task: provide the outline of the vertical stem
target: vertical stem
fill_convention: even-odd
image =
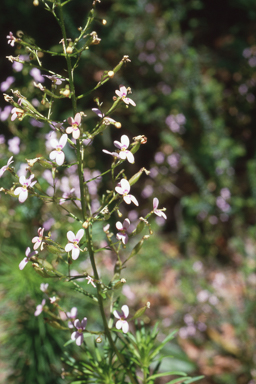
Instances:
[[[64,45],[63,43],[65,57],[67,64],[69,80],[73,111],[74,116],[77,111],[77,101],[75,93],[75,88],[73,78],[73,72],[71,64],[71,60],[69,56],[66,51],[67,43],[67,39],[65,27],[64,22],[61,0],[58,0],[59,7],[60,21],[60,25],[64,41]],[[97,292],[98,302],[102,319],[104,324],[105,334],[111,346],[115,352],[119,360],[123,365],[130,379],[132,384],[137,384],[138,382],[126,368],[125,363],[125,359],[123,355],[119,352],[114,343],[108,326],[106,316],[104,310],[103,299],[101,293],[101,287],[99,283],[97,283]],[[78,163],[78,169],[80,186],[81,200],[83,220],[86,221],[85,193],[84,189],[83,170],[83,149],[81,147],[79,139],[76,140]],[[99,282],[99,277],[97,269],[95,262],[92,238],[90,231],[90,226],[86,230],[87,245],[95,279]]]

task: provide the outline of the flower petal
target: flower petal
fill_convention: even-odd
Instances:
[[[122,329],[124,333],[127,333],[129,330],[129,325],[127,321],[123,321],[122,324]]]
[[[72,252],[72,259],[75,260],[79,257],[80,251],[80,249],[78,248],[73,247]]]
[[[130,190],[130,185],[128,181],[129,180],[127,180],[123,178],[120,183],[121,183],[121,188],[122,186],[123,190],[126,190],[127,194]]]
[[[77,233],[76,236],[76,240],[77,238],[80,242],[81,239],[84,235],[84,229],[80,229]]]
[[[129,147],[130,141],[127,135],[122,135],[121,137],[121,141],[122,145],[126,147],[127,148]]]
[[[157,209],[157,208],[159,204],[159,202],[158,198],[155,197],[153,200],[153,208],[154,210]]]
[[[67,239],[71,242],[73,242],[76,237],[74,233],[72,231],[68,231],[67,234]]]
[[[129,307],[127,305],[123,305],[121,308],[124,314],[124,317],[127,318],[129,314]]]

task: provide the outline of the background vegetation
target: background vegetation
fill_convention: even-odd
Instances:
[[[114,118],[122,123],[123,129],[105,132],[88,152],[90,170],[104,171],[106,162],[111,162],[98,148],[110,148],[114,139],[120,139],[120,132],[129,136],[146,135],[149,141],[141,149],[131,171],[131,175],[143,165],[152,172],[134,187],[134,195],[140,198],[142,210],[151,207],[153,196],[158,196],[162,206],[167,207],[167,222],[158,220],[153,229],[156,234],[145,245],[132,267],[124,293],[136,310],[146,301],[151,301],[151,310],[143,320],[150,325],[159,320],[162,336],[175,328],[180,330],[175,344],[170,344],[168,352],[174,359],[163,359],[163,368],[171,364],[192,374],[205,374],[202,384],[256,384],[256,353],[255,349],[256,329],[255,310],[256,260],[255,249],[256,177],[255,89],[256,81],[256,6],[254,1],[242,0],[205,2],[200,0],[164,0],[160,1],[138,0],[104,0],[97,6],[99,17],[107,19],[107,26],[93,25],[103,42],[84,54],[82,68],[76,82],[81,91],[93,87],[100,78],[103,70],[111,70],[125,54],[130,56],[131,63],[94,95],[102,100],[110,99],[120,83],[131,87],[137,110],[125,110]],[[15,200],[1,193],[0,218],[1,257],[0,278],[1,343],[7,347],[1,351],[5,371],[11,375],[7,382],[35,383],[46,384],[64,382],[59,377],[60,367],[58,362],[63,341],[61,333],[52,331],[41,318],[34,318],[35,306],[41,302],[40,284],[43,280],[25,269],[21,274],[18,265],[37,228],[51,217],[32,197],[22,206]],[[1,91],[16,87],[24,94],[39,98],[40,92],[33,87],[33,78],[27,68],[17,71],[4,56],[20,54],[18,50],[7,45],[5,35],[21,30],[45,48],[59,49],[60,35],[56,25],[49,23],[47,14],[41,5],[34,7],[31,0],[4,0],[0,4]],[[10,122],[3,98],[1,104],[1,136],[0,167],[13,152],[9,140],[17,136],[21,139],[20,151],[15,157],[20,166],[25,156],[37,157],[43,149],[42,135],[49,131],[49,127],[39,127],[25,120],[20,123]],[[89,1],[70,1],[66,15],[69,37],[75,38],[78,26],[83,25],[91,5]],[[90,110],[96,105],[89,96],[79,107],[88,115],[88,126],[95,116]],[[58,121],[72,115],[67,99],[55,111]],[[111,266],[111,255],[102,255],[102,261],[107,271]],[[59,218],[53,225],[54,230],[65,233]],[[1,186],[10,185],[10,174],[1,179]],[[108,178],[100,180],[99,191],[107,187]],[[100,229],[95,235],[100,243],[104,237]],[[14,84],[5,85],[9,76],[15,76]],[[136,221],[136,211],[129,211],[129,217]],[[88,303],[76,303],[89,311]],[[61,63],[56,60],[55,64],[58,69]]]

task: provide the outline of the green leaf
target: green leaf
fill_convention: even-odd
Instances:
[[[185,382],[184,381],[185,384],[189,384],[193,382],[197,381],[204,378],[204,376],[197,376],[199,377],[191,378],[187,378]]]
[[[174,336],[177,332],[176,330],[174,331],[164,339],[162,343],[157,347],[151,355],[150,358],[152,359],[157,355],[167,342],[174,338]]]
[[[158,377],[161,377],[169,375],[175,375],[186,376],[188,375],[182,372],[176,371],[169,371],[171,372],[167,372],[159,373],[151,376],[146,380],[148,381],[154,379]]]

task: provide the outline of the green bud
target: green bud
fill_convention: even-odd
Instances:
[[[135,315],[130,319],[129,320],[129,321],[134,320],[142,316],[145,312],[147,308],[147,306],[145,306],[136,311]]]
[[[127,261],[139,252],[145,240],[149,238],[150,237],[149,235],[145,235],[136,245],[133,249],[130,255],[126,261]]]
[[[151,172],[147,170],[144,167],[140,169],[139,172],[138,172],[131,177],[131,179],[129,179],[129,182],[130,186],[131,186],[137,182],[143,173],[144,171],[147,175]]]

